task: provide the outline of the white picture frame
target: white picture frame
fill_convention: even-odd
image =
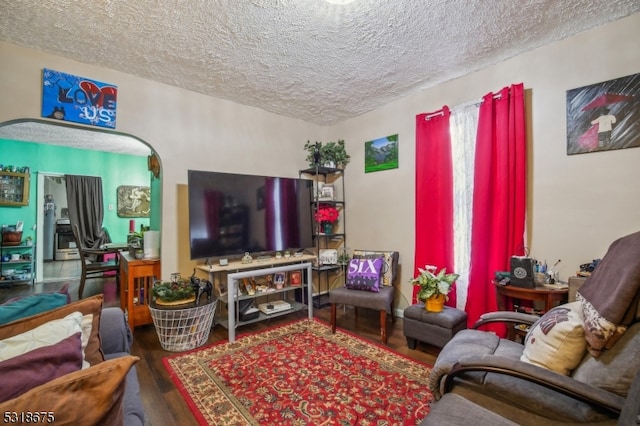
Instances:
[[[318,197],[318,201],[334,201],[334,197],[335,195],[334,190],[334,186],[331,184],[321,184],[323,185],[319,185]]]

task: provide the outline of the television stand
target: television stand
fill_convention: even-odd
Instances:
[[[313,318],[313,302],[312,261],[316,259],[312,254],[279,259],[273,258],[267,261],[244,264],[239,261],[230,262],[224,266],[212,264],[198,266],[199,269],[208,272],[210,281],[214,284],[216,294],[221,301],[227,305],[227,320],[219,323],[228,330],[229,342],[234,342],[236,336],[235,329],[239,326],[268,319],[298,311],[307,308],[309,320]],[[240,290],[244,280],[249,280],[262,277],[272,277],[276,274],[281,273],[289,274],[294,271],[301,271],[304,278],[299,285],[290,285],[290,281],[286,280],[284,286],[280,289],[270,288],[264,291],[244,292]],[[290,309],[270,310],[265,309],[268,313],[260,311],[257,317],[244,321],[240,320],[238,304],[243,300],[258,299],[263,299],[276,305],[282,306],[282,302],[289,303]],[[301,292],[301,301],[290,299],[289,294],[297,290]],[[226,274],[226,286],[225,284],[224,274]]]

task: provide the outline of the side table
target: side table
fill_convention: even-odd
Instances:
[[[132,257],[126,252],[121,252],[120,257],[120,304],[122,309],[126,312],[130,328],[133,330],[135,326],[153,323],[149,307],[151,289],[155,280],[160,279],[161,273],[161,266],[160,259],[136,259]]]
[[[568,287],[553,289],[542,286],[538,286],[531,288],[527,288],[510,285],[500,285],[494,281],[497,293],[497,301],[498,309],[503,311],[507,309],[507,299],[513,299],[539,301],[544,302],[544,311],[546,312],[554,306],[554,302],[558,302],[559,304],[566,303],[568,292]]]
[[[511,300],[513,304],[513,299],[536,301],[544,302],[544,312],[546,312],[555,306],[555,301],[558,304],[566,303],[568,296],[568,287],[555,289],[542,286],[536,286],[532,288],[528,288],[509,285],[501,285],[494,281],[495,289],[496,287],[497,304],[499,312],[508,310],[508,301]],[[514,331],[510,326],[509,331],[509,338],[513,339],[515,336]]]

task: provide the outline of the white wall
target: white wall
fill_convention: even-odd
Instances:
[[[580,264],[602,256],[613,239],[639,229],[640,193],[640,148],[566,156],[566,90],[640,72],[640,51],[636,45],[640,34],[640,13],[624,19],[539,49],[461,78],[423,90],[356,118],[325,128],[124,74],[0,42],[0,94],[0,121],[40,116],[41,69],[45,67],[116,84],[118,88],[118,130],[142,138],[157,150],[163,162],[163,218],[162,235],[163,277],[176,270],[178,214],[178,186],[186,184],[188,168],[292,176],[305,166],[303,147],[304,141],[345,139],[352,160],[346,170],[347,242],[350,248],[399,250],[401,258],[402,308],[412,294],[408,281],[413,274],[414,178],[415,115],[435,110],[446,104],[452,107],[475,99],[513,83],[523,82],[528,92],[530,125],[529,176],[530,182],[528,244],[534,256],[551,261],[562,258],[561,277],[565,278],[575,272]],[[394,170],[364,174],[364,141],[399,133],[400,167]]]
[[[414,94],[356,118],[345,121],[329,129],[328,138],[345,138],[352,161],[347,170],[348,230],[348,246],[400,250],[402,267],[401,282],[405,298],[410,298],[411,290],[408,281],[413,274],[414,232],[415,116],[420,113],[434,111],[446,104],[452,107],[476,99],[514,83],[523,82],[527,91],[530,133],[529,148],[529,166],[528,245],[533,256],[552,262],[562,259],[559,269],[562,280],[576,273],[580,264],[603,256],[609,244],[618,237],[640,230],[640,148],[566,156],[566,91],[572,89],[640,72],[640,50],[637,42],[640,37],[640,13],[630,17],[592,30],[511,59],[497,65]],[[364,174],[364,142],[395,133],[399,134],[399,169]]]
[[[298,177],[298,170],[307,167],[303,145],[309,139],[322,139],[326,129],[320,126],[280,116],[255,108],[244,106],[118,72],[80,63],[0,41],[0,91],[3,95],[0,104],[0,122],[22,118],[40,118],[42,69],[49,68],[118,85],[117,131],[135,135],[150,144],[158,153],[162,162],[162,227],[161,231],[162,273],[164,278],[178,270],[178,257],[185,257],[184,253],[178,253],[178,212],[187,207],[177,202],[179,185],[187,185],[187,169],[211,170],[293,177]],[[192,271],[180,271],[188,275]]]

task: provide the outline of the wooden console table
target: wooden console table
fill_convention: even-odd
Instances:
[[[160,259],[136,259],[132,257],[126,252],[121,252],[120,257],[120,303],[121,307],[127,314],[128,322],[131,329],[138,325],[149,324],[153,322],[148,306],[151,299],[150,296],[151,289],[155,280],[161,278],[161,266]]]
[[[513,299],[536,301],[544,302],[544,313],[554,307],[554,302],[561,304],[567,302],[568,292],[568,287],[560,288],[550,288],[542,286],[536,286],[532,288],[528,288],[509,285],[501,285],[494,281],[496,289],[498,311],[504,311],[509,310],[507,302],[510,298],[513,304]],[[512,327],[508,327],[508,339],[515,340],[517,335],[523,338],[526,334],[526,330],[516,330]]]
[[[542,286],[538,286],[531,288],[520,287],[511,285],[500,285],[494,281],[497,293],[497,300],[498,310],[502,311],[507,310],[507,299],[514,299],[536,301],[544,302],[544,312],[548,311],[554,306],[554,302],[563,303],[567,302],[568,287],[555,289]]]

